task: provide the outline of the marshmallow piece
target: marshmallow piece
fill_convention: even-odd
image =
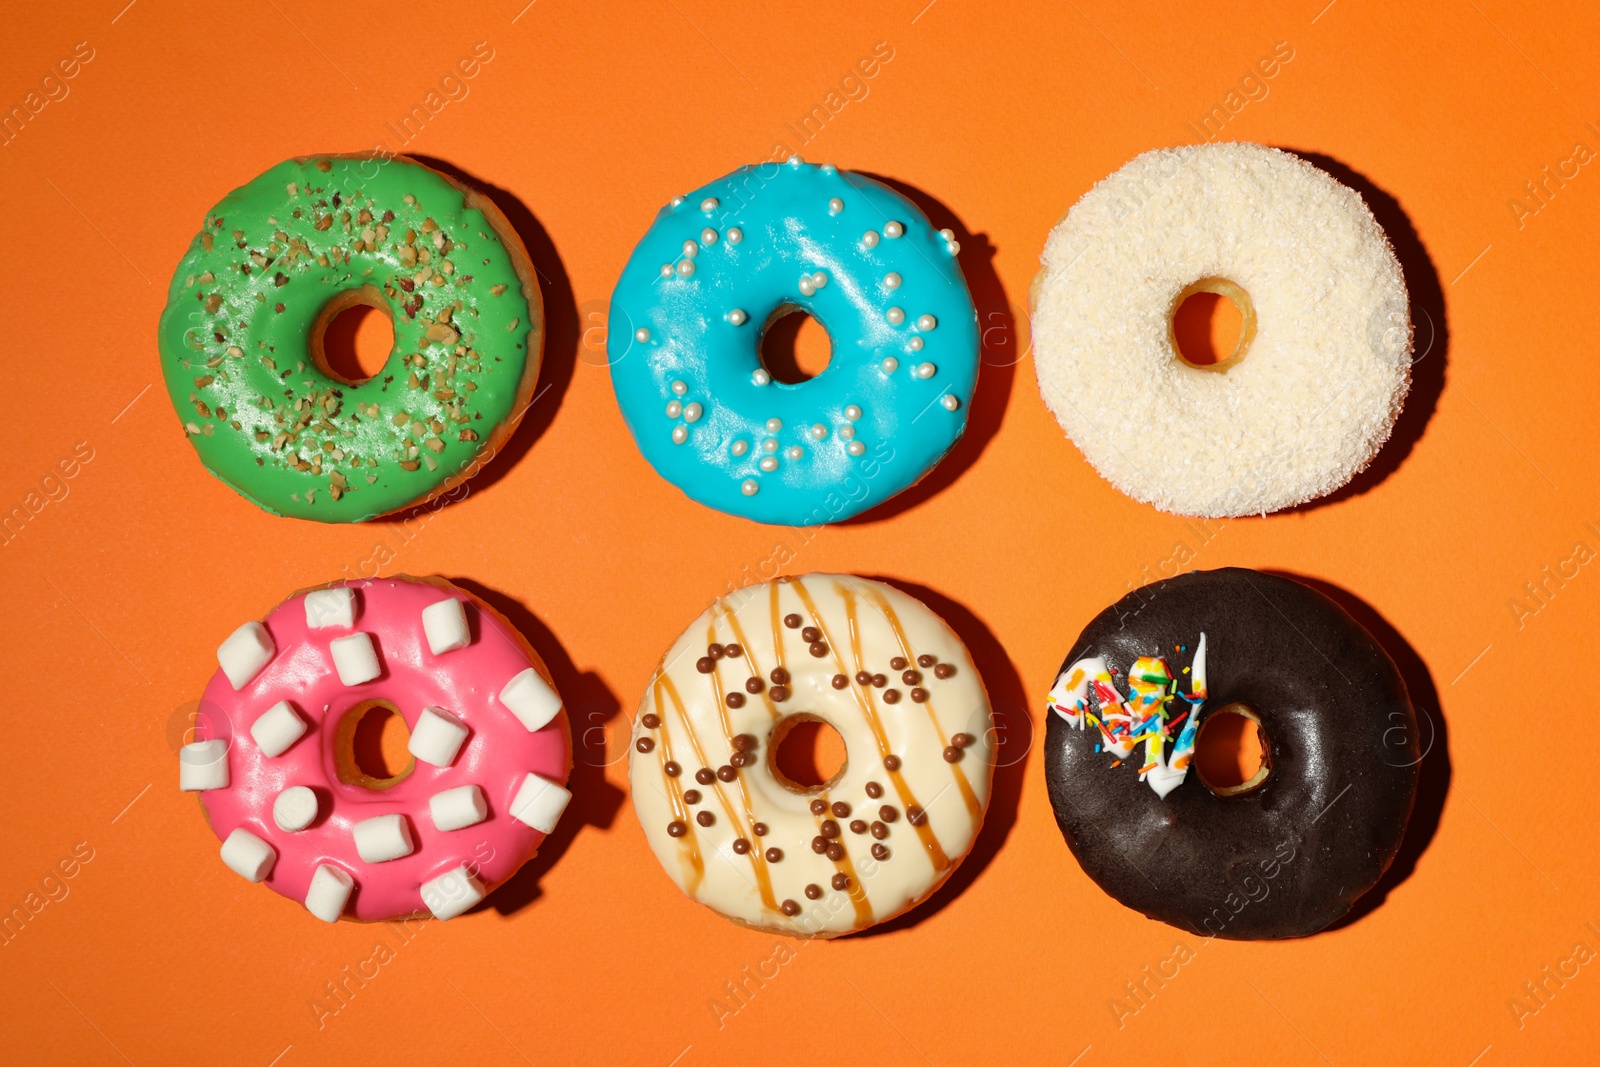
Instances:
[[[261,882],[270,872],[277,857],[275,851],[268,843],[246,829],[236,828],[230,834],[223,844],[220,851],[223,862],[231,869],[252,883]]]
[[[289,749],[307,730],[306,724],[287,701],[280,701],[256,718],[251,727],[251,735],[266,757],[277,757]]]
[[[513,817],[536,829],[548,834],[552,831],[572,796],[570,791],[536,774],[528,773],[511,804],[510,813]]]
[[[530,667],[515,676],[505,685],[500,694],[500,700],[522,723],[531,732],[536,731],[548,724],[561,709],[562,702],[560,697],[534,668]]]
[[[329,864],[323,864],[316,868],[308,888],[304,905],[315,917],[330,923],[338,921],[354,887],[354,878],[343,869]]]
[[[433,795],[429,802],[431,817],[437,828],[442,831],[452,831],[475,825],[487,818],[488,812],[485,798],[478,785],[467,785],[442,791]]]
[[[456,716],[441,708],[427,707],[422,712],[408,742],[408,751],[417,758],[434,766],[447,767],[451,765],[468,736],[468,729]]]
[[[229,785],[229,769],[227,760],[228,742],[221,740],[206,740],[184,745],[180,750],[180,791],[194,791],[225,788]]]
[[[347,686],[359,685],[377,678],[382,671],[370,633],[358,632],[331,641],[329,646],[340,681]]]
[[[306,595],[304,602],[307,626],[313,629],[337,628],[351,629],[355,622],[355,592],[346,586],[312,591]]]
[[[240,690],[256,676],[267,664],[275,654],[275,646],[269,633],[260,622],[253,621],[240,626],[218,647],[217,654],[219,664],[235,691]]]
[[[273,814],[274,822],[280,830],[292,833],[304,830],[317,818],[319,805],[316,795],[310,788],[303,786],[292,786],[279,793],[273,804]]]
[[[463,913],[483,900],[486,895],[483,884],[463,865],[424,883],[421,887],[421,895],[423,902],[438,920],[447,920]]]
[[[449,598],[427,606],[421,613],[425,634],[431,651],[436,655],[466,647],[472,640],[463,602],[455,598]]]
[[[358,854],[363,861],[371,863],[384,862],[402,858],[412,853],[414,847],[408,822],[402,814],[390,814],[367,819],[353,824],[352,831]]]

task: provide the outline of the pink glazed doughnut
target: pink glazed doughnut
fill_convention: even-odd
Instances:
[[[180,788],[198,793],[227,867],[302,904],[319,919],[374,921],[421,914],[448,920],[474,906],[532,857],[569,802],[571,743],[566,717],[545,665],[520,634],[492,608],[443,579],[398,577],[337,583],[292,595],[260,621],[243,624],[218,649],[219,668],[204,692],[193,741],[180,751]],[[361,773],[350,752],[356,722],[374,705],[391,707],[409,727],[411,764],[394,778],[378,780]]]

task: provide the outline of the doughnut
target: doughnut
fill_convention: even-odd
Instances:
[[[486,197],[407,157],[329,155],[288,160],[229,194],[212,210],[174,273],[158,336],[164,378],[183,427],[205,466],[239,493],[270,513],[328,522],[363,521],[428,501],[464,482],[495,453],[530,402],[542,354],[542,302],[528,255],[508,220]],[[394,346],[381,372],[365,382],[352,381],[329,367],[323,345],[325,326],[341,312],[360,303],[383,310],[393,325]]]
[[[792,159],[744,167],[663,207],[628,261],[612,297],[607,338],[612,380],[622,413],[644,457],[660,475],[698,502],[733,515],[773,524],[820,525],[857,515],[916,483],[951,449],[963,432],[979,365],[976,311],[957,260],[959,246],[951,230],[937,230],[910,200],[869,177]],[[762,363],[761,340],[773,322],[795,311],[810,314],[829,332],[832,358],[820,375],[794,385],[775,380]]]
[[[889,585],[848,575],[814,574],[748,586],[716,601],[669,648],[649,681],[634,723],[629,770],[632,800],[646,839],[667,873],[689,897],[738,924],[791,936],[828,938],[859,931],[912,908],[942,885],[974,844],[990,796],[995,740],[987,694],[963,642],[925,605]],[[846,761],[828,781],[809,787],[791,779],[778,767],[776,752],[795,725],[819,720],[836,729],[844,742]]]
[[[532,857],[567,805],[571,749],[567,720],[547,668],[518,631],[488,605],[443,579],[398,577],[341,582],[292,595],[261,620],[240,625],[218,648],[219,668],[204,691],[193,742],[180,750],[180,788],[197,792],[225,864],[251,882],[262,882],[323,920],[382,920],[417,914],[449,919],[475,905]],[[409,729],[410,764],[392,778],[376,778],[361,769],[352,752],[355,731],[364,714],[377,706],[399,713]]]
[[[1048,696],[1045,769],[1050,798],[1067,843],[1086,873],[1112,897],[1149,917],[1206,936],[1251,940],[1307,936],[1337,920],[1381,877],[1396,853],[1411,813],[1421,756],[1413,707],[1397,667],[1372,636],[1332,600],[1298,582],[1244,568],[1189,573],[1136,590],[1097,616],[1074,643]],[[1262,743],[1262,768],[1240,785],[1212,784],[1190,772],[1198,738],[1217,717],[1233,713],[1254,721]]]
[[[1126,495],[1165,511],[1199,517],[1230,517],[1278,511],[1329,494],[1363,470],[1389,436],[1410,384],[1411,332],[1407,288],[1389,241],[1358,194],[1308,162],[1282,151],[1251,144],[1213,144],[1146,151],[1088,191],[1050,232],[1030,294],[1032,344],[1041,395],[1064,429],[1098,472]],[[1243,323],[1237,347],[1227,358],[1205,367],[1188,363],[1179,352],[1172,325],[1178,306],[1197,291],[1222,294],[1238,305]]]

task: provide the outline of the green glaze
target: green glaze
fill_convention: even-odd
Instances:
[[[430,168],[399,158],[315,157],[281,163],[230,194],[210,213],[175,273],[158,331],[164,379],[187,434],[207,467],[244,496],[271,513],[328,522],[364,521],[423,500],[447,482],[470,476],[501,423],[518,416],[519,391],[530,354],[537,369],[541,304],[516,271],[522,252],[508,250],[483,212],[467,204],[464,191]],[[336,298],[351,300],[353,290],[376,299],[393,321],[394,347],[380,373],[358,386],[342,382],[319,369],[310,348],[317,315]]]

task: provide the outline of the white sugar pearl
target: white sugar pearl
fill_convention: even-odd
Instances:
[[[716,243],[718,236],[717,231],[713,228],[708,227],[702,230],[700,237],[701,242],[708,247]]]
[[[886,312],[885,317],[888,323],[892,325],[901,325],[905,320],[905,314],[902,308],[896,307],[890,307]]]
[[[763,369],[758,369],[752,373],[752,383],[758,386],[764,386],[770,384],[771,378],[769,373]]]
[[[665,414],[670,418],[677,418],[682,414],[683,405],[681,401],[674,399],[666,405]]]
[[[741,242],[743,238],[742,230],[737,227],[729,229],[726,234],[726,239],[729,244],[737,244]]]
[[[682,397],[687,391],[687,387],[685,383],[680,380],[674,380],[670,385],[670,391],[677,395]]]
[[[908,348],[912,351],[919,351],[923,349],[925,343],[922,337],[912,337],[908,343]]]
[[[684,444],[688,438],[688,431],[686,427],[680,425],[674,427],[670,436],[674,444]]]
[[[837,173],[837,169],[836,166],[830,163],[825,163],[818,168],[822,174],[831,176]]]
[[[925,332],[934,330],[937,325],[937,320],[932,314],[922,314],[917,320],[916,324],[918,329]]]
[[[741,490],[744,495],[749,496],[755,495],[759,489],[759,484],[753,479],[746,479],[741,484]]]
[[[731,447],[731,451],[734,456],[743,456],[749,451],[749,443],[743,439],[734,441]]]
[[[834,197],[830,199],[828,203],[828,209],[831,214],[839,214],[844,208],[844,203],[841,198]]]
[[[803,296],[813,296],[816,290],[816,286],[809,276],[801,279],[798,285],[798,289]]]
[[[355,624],[355,592],[347,586],[312,591],[307,594],[304,602],[307,626],[313,629],[336,628],[349,629]]]
[[[855,429],[852,425],[846,424],[838,429],[837,433],[840,438],[847,441],[853,439],[855,435]]]
[[[357,852],[362,860],[369,863],[389,862],[409,855],[415,850],[409,824],[404,816],[399,814],[388,814],[370,818],[356,822],[351,829]]]
[[[225,788],[229,785],[228,742],[218,739],[188,743],[180,749],[180,791],[192,791]]]
[[[816,271],[811,277],[812,284],[818,289],[825,288],[828,281],[828,277],[826,273],[822,271]]]
[[[852,441],[846,447],[847,452],[853,456],[858,456],[863,455],[865,451],[865,447],[863,443],[859,441]]]
[[[268,876],[277,858],[275,850],[264,840],[244,828],[235,828],[221,846],[220,854],[223,861],[229,868],[252,883],[258,883]]]
[[[747,320],[747,316],[743,309],[735,308],[728,312],[727,319],[732,325],[737,326],[743,325]]]
[[[562,708],[561,698],[534,668],[528,667],[506,683],[499,695],[500,702],[511,711],[530,732],[539,730],[549,723]]]
[[[695,269],[695,265],[692,259],[685,259],[679,261],[677,265],[677,272],[681,277],[686,278],[691,277],[694,273]]]
[[[762,441],[762,447],[763,451],[769,454],[775,453],[779,446],[778,442],[774,439],[769,438]]]
[[[437,829],[448,832],[474,825],[486,819],[488,815],[487,805],[484,795],[478,786],[469,784],[435,793],[429,800],[430,815]]]
[[[961,249],[959,242],[953,240],[947,241],[947,251],[952,256],[958,255]]]
[[[436,919],[447,920],[458,916],[482,901],[486,895],[483,885],[466,867],[458,867],[422,884],[420,894],[422,901]]]
[[[320,808],[315,792],[306,786],[292,786],[280,792],[274,800],[272,811],[274,823],[282,832],[293,833],[303,831],[315,821]]]
[[[279,701],[256,718],[250,729],[251,735],[265,757],[274,758],[288,750],[306,731],[307,725],[287,701]]]
[[[822,440],[826,438],[828,434],[828,428],[823,423],[816,423],[811,428],[811,436],[817,440]]]
[[[460,719],[444,709],[428,706],[421,712],[408,743],[408,751],[419,760],[440,767],[448,767],[453,763],[468,736],[469,730]]]
[[[902,224],[896,221],[890,221],[885,224],[883,228],[884,236],[888,238],[899,238],[904,233],[904,228]]]
[[[707,197],[700,203],[700,210],[705,213],[709,213],[716,210],[719,205],[719,200],[714,197]]]
[[[636,342],[645,343],[649,341],[651,336],[650,331],[646,328],[642,327],[636,330],[635,334]]]
[[[802,457],[803,451],[800,446],[791,446],[784,451],[785,457],[791,461],[797,461]]]
[[[761,459],[758,465],[761,470],[769,473],[777,470],[779,465],[778,459],[773,456],[768,456]]]
[[[766,420],[765,425],[766,430],[770,433],[775,433],[781,431],[783,424],[780,418],[772,417]]]
[[[880,364],[882,371],[886,374],[893,374],[897,369],[899,365],[897,358],[891,356],[884,359]]]
[[[798,154],[791,154],[786,161],[788,164],[794,167],[798,167],[802,165],[803,161],[802,157]]]
[[[953,240],[955,235],[952,229],[946,228],[939,230],[939,235],[947,241]]]
[[[425,635],[431,651],[437,655],[467,647],[471,641],[471,635],[463,600],[452,597],[431,604],[424,608],[421,614]]]
[[[847,406],[844,410],[844,417],[853,422],[859,420],[862,416],[862,411],[860,407],[852,404]]]
[[[699,420],[703,413],[703,408],[701,404],[697,402],[691,402],[683,408],[683,417],[686,422],[693,423]]]
[[[915,368],[914,372],[917,377],[923,379],[931,378],[936,372],[936,366],[930,362],[925,362],[920,364]]]
[[[685,197],[681,196],[676,196],[671,200],[670,205],[674,208],[681,206],[685,201]]]
[[[874,248],[878,243],[880,238],[878,233],[873,230],[868,230],[863,235],[861,242],[868,249]]]
[[[898,289],[902,282],[902,278],[898,273],[890,272],[883,278],[883,284],[887,289],[892,290]]]
[[[675,272],[672,263],[665,263],[660,269],[660,274],[662,278],[672,278]]]
[[[510,805],[509,812],[513,818],[547,834],[551,833],[573,795],[567,789],[536,774],[529,773],[518,790]]]
[[[218,663],[235,691],[240,690],[253,679],[270,661],[275,652],[275,646],[269,633],[261,623],[253,621],[240,626],[217,648]]]
[[[945,394],[941,399],[941,403],[944,408],[949,411],[956,411],[960,405],[959,399],[953,394]]]
[[[308,911],[317,918],[330,923],[338,921],[354,889],[354,879],[347,871],[330,864],[322,864],[317,867],[309,885],[304,903]]]
[[[370,634],[362,631],[331,641],[329,647],[341,683],[347,686],[360,685],[377,678],[382,670]]]
[[[694,240],[690,239],[684,241],[682,247],[682,255],[693,260],[698,254],[699,250],[699,244]]]

